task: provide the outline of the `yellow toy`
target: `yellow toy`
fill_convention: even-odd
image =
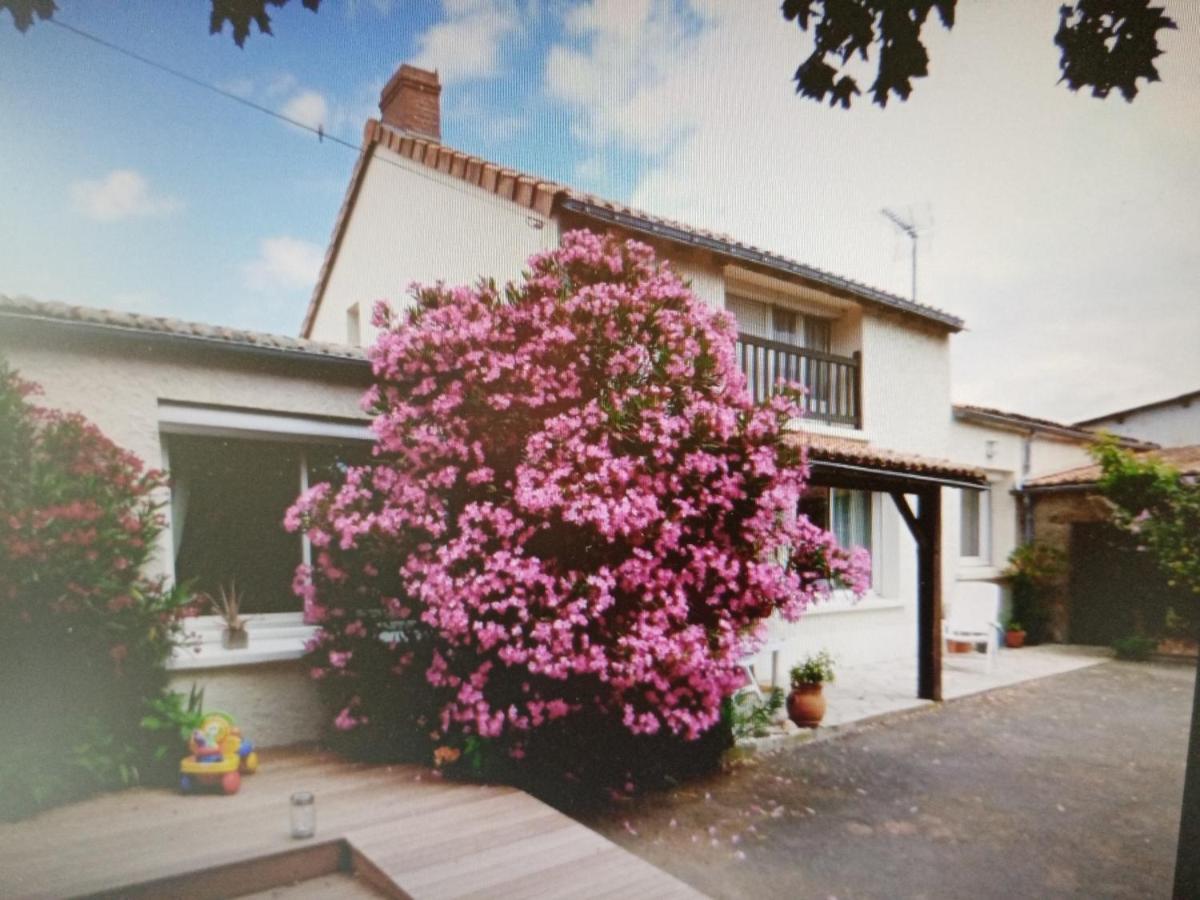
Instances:
[[[253,774],[258,769],[258,756],[249,740],[244,740],[232,717],[224,713],[214,712],[205,715],[198,728],[193,731],[188,745],[193,754],[180,762],[180,788],[185,794],[200,786],[217,786],[225,794],[235,794],[240,786],[241,774]]]

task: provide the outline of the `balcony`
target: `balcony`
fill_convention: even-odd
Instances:
[[[808,390],[803,405],[807,419],[824,423],[861,428],[861,355],[857,352],[851,357],[845,357],[741,333],[734,346],[740,368],[746,376],[751,397],[756,402],[762,402],[774,392],[778,380],[797,382]]]

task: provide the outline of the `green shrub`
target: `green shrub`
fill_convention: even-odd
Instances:
[[[1112,647],[1118,659],[1132,661],[1145,661],[1156,651],[1158,644],[1156,639],[1138,635],[1132,635],[1115,640],[1112,644]]]
[[[1005,575],[1009,580],[1012,602],[1012,618],[1024,624],[1028,643],[1035,644],[1048,639],[1049,605],[1053,590],[1066,571],[1066,555],[1058,548],[1039,542],[1030,542],[1017,547],[1010,555]]]
[[[113,444],[83,417],[37,407],[29,399],[37,392],[0,361],[0,687],[5,724],[0,730],[0,819],[17,816],[97,790],[132,784],[151,774],[163,739],[139,727],[150,703],[165,696],[167,677],[165,666],[177,630],[182,596],[140,575],[163,524],[153,493],[164,484],[161,473],[146,472],[137,458]]]

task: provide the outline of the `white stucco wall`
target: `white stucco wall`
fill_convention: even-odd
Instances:
[[[1200,397],[1191,400],[1124,414],[1120,416],[1089,423],[1088,428],[1106,431],[1117,435],[1157,443],[1163,447],[1190,446],[1200,444]]]
[[[194,684],[204,689],[204,709],[227,712],[234,717],[247,737],[260,747],[276,747],[315,741],[321,735],[324,724],[324,711],[319,699],[316,686],[299,660],[246,666],[227,666],[208,669],[174,671],[170,679],[170,688],[186,695]]]
[[[899,319],[864,312],[862,324],[862,364],[864,429],[873,443],[881,447],[939,458],[947,458],[951,415],[949,335],[944,332],[917,328]]]
[[[500,283],[519,277],[530,254],[558,246],[558,222],[459,180],[404,158],[379,145],[367,168],[324,293],[311,335],[314,339],[347,343],[347,309],[358,303],[363,343],[370,343],[376,333],[369,323],[374,302],[383,298],[401,308],[409,302],[408,290],[411,283],[432,284],[440,280],[450,285],[473,284],[482,276],[493,277]]]

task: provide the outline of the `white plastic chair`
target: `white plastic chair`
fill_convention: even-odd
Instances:
[[[957,584],[952,602],[944,617],[942,626],[943,652],[948,653],[946,645],[949,640],[973,644],[986,643],[986,671],[991,672],[999,645],[998,638],[1000,626],[998,621],[1001,603],[1001,590],[998,585],[987,582],[965,582]]]

